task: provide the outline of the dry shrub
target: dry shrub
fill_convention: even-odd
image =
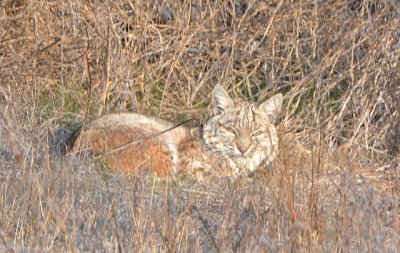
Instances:
[[[374,251],[395,252],[399,245],[399,141],[399,61],[400,15],[397,1],[145,1],[70,1],[8,0],[0,3],[0,162],[1,198],[0,249],[61,250],[76,251],[110,249],[124,251],[199,251],[203,252],[252,251]],[[158,116],[178,122],[190,118],[202,121],[206,116],[210,90],[217,82],[228,88],[232,96],[261,101],[280,91],[285,95],[284,110],[280,125],[282,136],[281,156],[269,170],[260,172],[251,179],[214,181],[206,185],[190,182],[152,183],[152,179],[140,179],[103,173],[89,162],[70,157],[55,160],[48,147],[48,133],[62,127],[72,127],[93,116],[115,111],[135,111]]]
[[[293,132],[316,132],[323,128],[324,140],[331,145],[352,144],[379,155],[386,154],[387,146],[385,138],[390,122],[395,115],[399,79],[398,72],[399,44],[398,9],[394,1],[375,2],[352,1],[327,2],[315,4],[305,1],[295,3],[277,2],[207,1],[203,2],[183,1],[147,2],[89,1],[48,2],[32,1],[8,1],[2,13],[2,62],[0,66],[2,83],[24,94],[33,94],[40,106],[47,107],[48,117],[57,113],[73,111],[81,115],[88,113],[101,114],[110,111],[134,110],[172,119],[184,117],[202,118],[206,111],[205,107],[209,102],[208,93],[216,82],[228,86],[234,96],[261,100],[279,91],[286,94],[286,111],[283,123]],[[27,104],[34,103],[26,95],[21,97],[19,103]]]

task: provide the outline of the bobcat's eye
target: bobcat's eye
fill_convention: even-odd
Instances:
[[[264,131],[262,129],[258,129],[254,131],[249,135],[252,137],[257,137],[263,134]]]
[[[223,126],[219,126],[219,131],[224,133],[232,135],[236,135],[236,133],[235,129]]]

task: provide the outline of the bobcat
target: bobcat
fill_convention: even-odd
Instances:
[[[252,173],[259,167],[267,166],[276,156],[278,149],[278,137],[273,123],[281,109],[283,96],[279,93],[260,105],[249,102],[239,101],[235,103],[221,85],[216,85],[212,93],[212,112],[203,127],[195,127],[189,128],[182,125],[175,126],[169,122],[156,118],[134,113],[121,113],[105,115],[83,126],[73,142],[73,150],[80,152],[87,150],[91,152],[112,170],[121,171],[127,171],[137,174],[150,170],[160,177],[169,177],[181,174],[205,178],[212,176],[235,176]]]

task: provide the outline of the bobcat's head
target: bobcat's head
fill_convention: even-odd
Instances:
[[[235,103],[222,86],[216,85],[213,91],[212,96],[213,110],[203,129],[203,138],[210,152],[213,152],[223,157],[236,175],[246,172],[252,172],[260,166],[266,166],[275,158],[278,148],[278,138],[274,124],[282,105],[282,94],[278,94],[272,97],[268,100],[258,105],[254,103],[242,101]]]

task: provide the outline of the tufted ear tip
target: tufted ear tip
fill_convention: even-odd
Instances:
[[[227,92],[222,86],[218,84],[214,88],[212,93],[213,111],[215,114],[219,114],[234,108],[234,103]]]
[[[277,119],[282,107],[283,95],[280,93],[275,95],[263,103],[259,106],[259,110],[266,114],[271,122],[274,123]]]

